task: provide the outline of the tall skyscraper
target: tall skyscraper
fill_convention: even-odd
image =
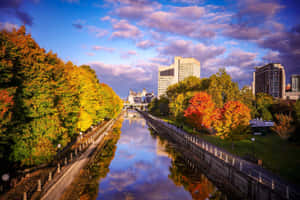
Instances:
[[[294,74],[292,75],[291,76],[291,86],[292,92],[300,92],[300,75],[298,74]]]
[[[159,67],[158,76],[158,97],[165,94],[168,87],[169,86],[183,80],[185,78],[189,76],[195,76],[200,78],[200,62],[194,58],[189,58],[175,57],[174,59],[174,63],[169,66],[163,66]]]
[[[254,73],[253,74],[253,86],[254,94],[261,93],[266,93],[274,97],[279,98],[285,98],[286,79],[284,67],[280,64],[276,63],[270,63],[268,64],[260,67],[256,67],[256,69]]]

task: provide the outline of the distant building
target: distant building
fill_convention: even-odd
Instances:
[[[153,92],[152,93],[148,93],[145,88],[144,88],[142,92],[138,92],[138,93],[135,92],[130,89],[128,98],[127,99],[129,103],[129,104],[146,103],[150,103],[151,101],[155,96]]]
[[[158,97],[165,94],[168,87],[173,84],[177,83],[190,76],[195,76],[200,78],[200,62],[194,58],[189,58],[175,57],[174,59],[174,63],[169,66],[160,66],[158,72]]]
[[[286,80],[285,72],[284,68],[281,64],[275,63],[270,63],[268,64],[260,67],[256,67],[255,73],[254,71],[253,74],[253,81],[252,85],[254,94],[261,93],[266,93],[276,98],[285,98]]]
[[[292,75],[291,76],[292,92],[300,92],[300,74],[294,74]]]
[[[292,100],[296,100],[300,99],[300,75],[293,74],[292,76],[291,74],[291,87],[290,91],[286,91],[286,94],[285,99]]]

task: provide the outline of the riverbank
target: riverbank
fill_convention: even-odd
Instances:
[[[65,158],[70,158],[66,160],[71,162],[70,154],[71,156],[71,153],[75,161],[76,157],[75,152],[76,150],[78,158],[83,152],[84,154],[84,149],[83,144],[87,143],[89,138],[90,138],[95,134],[104,131],[107,126],[109,122],[106,121],[90,130],[79,139],[79,137],[70,143],[65,149],[58,153],[51,163],[43,167],[32,170],[24,175],[24,177],[17,183],[7,192],[0,197],[0,199],[21,199],[24,195],[25,191],[27,198],[35,199],[39,199],[40,191],[37,191],[38,185],[38,181],[41,180],[41,186],[44,191],[44,186],[51,184],[55,178],[56,179],[61,176],[68,166],[65,162]],[[62,173],[57,173],[57,162],[60,162],[61,168]],[[49,172],[52,172],[51,178],[53,180],[49,181]],[[81,151],[78,150],[81,148]]]
[[[115,144],[116,144],[120,136],[121,131],[120,131],[122,124],[123,119],[119,118],[115,123],[112,128],[107,135],[98,146],[98,147],[94,155],[90,160],[86,166],[81,170],[79,175],[75,178],[71,185],[69,186],[60,199],[62,200],[83,199],[95,199],[98,192],[99,179],[104,178],[109,171],[109,165],[114,156],[116,148]]]
[[[232,148],[232,142],[229,140],[225,140],[213,135],[209,135],[198,131],[194,131],[191,127],[185,124],[177,122],[171,117],[160,117],[160,118],[169,123],[174,125],[179,126],[183,125],[183,129],[187,132],[198,136],[210,143],[217,146],[222,148],[231,153],[238,156],[247,158],[254,156],[258,160],[262,160],[262,166],[267,169],[273,173],[290,182],[296,185],[300,186],[300,174],[299,169],[300,163],[300,159],[298,155],[300,154],[300,147],[294,144],[287,141],[283,140],[277,135],[273,133],[268,133],[264,136],[245,135],[244,138],[238,141],[234,141],[234,148]],[[250,141],[252,137],[256,138],[254,142]]]

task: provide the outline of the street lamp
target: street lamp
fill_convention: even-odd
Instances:
[[[251,138],[252,144],[252,150],[253,158],[255,159],[254,149],[254,145],[255,139],[254,137]]]
[[[4,191],[7,186],[8,182],[10,178],[9,174],[8,173],[4,173],[6,174],[3,174],[1,178],[2,178],[2,181],[4,181],[4,185],[5,183],[4,188],[2,186],[1,191],[2,193],[3,191],[3,189]]]
[[[2,175],[2,180],[5,181],[5,182],[9,180],[9,178],[10,178],[8,173]]]
[[[61,143],[60,145],[60,142],[57,146],[58,150],[58,154],[60,154]]]

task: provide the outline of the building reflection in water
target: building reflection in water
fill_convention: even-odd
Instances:
[[[142,116],[140,114],[133,110],[127,109],[124,113],[124,119],[129,121],[129,125],[132,125],[132,123],[136,123],[140,125],[142,125],[143,129],[145,127],[146,123],[146,122]]]

